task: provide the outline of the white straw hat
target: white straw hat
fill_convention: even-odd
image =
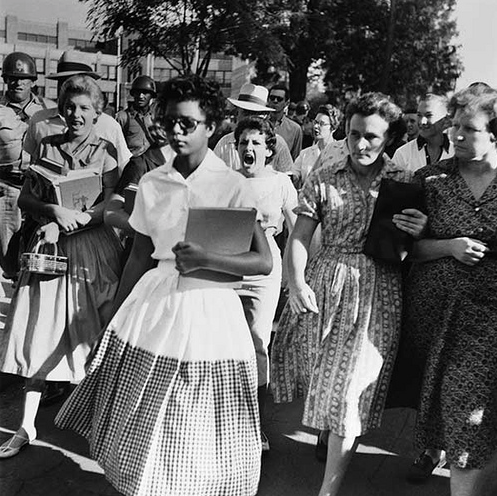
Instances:
[[[228,98],[228,101],[238,108],[256,112],[272,112],[275,110],[266,106],[269,93],[268,89],[263,86],[257,85],[250,83],[245,83],[240,90],[238,99]]]

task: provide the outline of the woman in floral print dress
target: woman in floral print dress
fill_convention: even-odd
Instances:
[[[497,246],[497,91],[491,90],[482,95],[474,95],[474,89],[469,88],[454,96],[451,105],[454,115],[452,132],[456,156],[416,171],[415,177],[424,187],[429,221],[426,238],[415,243],[414,255],[415,261],[407,282],[405,336],[414,355],[426,362],[416,429],[416,444],[420,447],[428,446],[445,451],[451,474],[451,496],[472,496],[473,486],[480,471],[490,459],[497,445],[497,331],[497,262],[495,255]]]
[[[331,496],[336,494],[356,444],[356,437],[379,425],[398,341],[401,309],[401,281],[399,268],[393,265],[377,262],[362,253],[381,179],[388,178],[404,182],[409,180],[409,174],[395,166],[382,151],[393,136],[402,111],[383,94],[369,93],[350,103],[347,110],[349,156],[310,174],[301,193],[296,226],[288,243],[289,279],[289,301],[283,313],[273,346],[271,375],[276,402],[291,401],[295,395],[306,394],[303,424],[329,433],[326,471],[319,496]],[[417,210],[407,209],[393,218],[397,227],[417,237],[426,225],[426,216]],[[316,227],[322,223],[322,247],[307,264],[309,243]]]

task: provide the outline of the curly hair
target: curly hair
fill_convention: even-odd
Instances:
[[[391,100],[389,96],[379,92],[369,92],[351,100],[346,109],[346,121],[349,122],[353,115],[358,114],[365,117],[376,114],[383,118],[389,124],[388,131],[389,138],[395,139],[404,134],[405,125],[402,116],[402,110]]]
[[[320,113],[329,117],[331,125],[331,130],[333,131],[337,129],[343,117],[342,111],[336,107],[330,104],[326,104],[318,107],[316,115]]]
[[[58,109],[60,114],[64,115],[64,108],[68,98],[75,95],[85,95],[89,97],[93,107],[98,114],[101,114],[103,110],[105,101],[104,95],[98,85],[92,77],[87,75],[75,75],[66,80],[62,85],[58,102]]]
[[[488,87],[482,92],[480,88],[476,88],[471,86],[454,94],[450,101],[449,106],[450,115],[454,116],[457,110],[463,110],[470,115],[474,115],[478,113],[483,113],[487,115],[489,121],[488,130],[497,136],[497,90]]]
[[[164,84],[158,99],[157,117],[160,121],[165,114],[166,108],[169,102],[197,101],[201,110],[205,113],[207,124],[218,124],[224,119],[225,105],[225,99],[219,85],[216,81],[205,79],[197,75],[191,75],[187,76],[182,76],[171,79]]]
[[[257,117],[248,117],[250,118],[245,118],[238,122],[234,132],[235,144],[238,149],[239,139],[244,130],[254,130],[258,131],[265,136],[266,145],[267,149],[271,151],[271,155],[266,162],[267,163],[271,161],[276,151],[276,135],[273,124],[268,120]]]

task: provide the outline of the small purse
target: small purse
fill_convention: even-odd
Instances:
[[[365,243],[363,253],[383,262],[399,264],[405,259],[412,246],[414,239],[411,235],[397,228],[392,220],[393,215],[398,213],[407,208],[413,208],[425,212],[425,201],[423,188],[417,184],[398,182],[384,177],[381,181],[378,195]]]
[[[43,275],[62,276],[67,272],[67,257],[59,256],[57,246],[56,244],[51,244],[54,248],[53,254],[40,253],[40,250],[43,245],[40,239],[34,247],[32,252],[26,252],[21,255],[21,270],[25,270],[34,273]]]

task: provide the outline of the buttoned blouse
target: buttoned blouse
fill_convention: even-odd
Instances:
[[[209,207],[214,208],[255,208],[256,204],[246,180],[241,174],[232,170],[209,149],[204,159],[194,172],[185,179],[173,166],[174,160],[146,174],[140,181],[133,211],[129,219],[130,226],[138,232],[151,238],[154,245],[153,258],[161,260],[174,259],[172,248],[177,242],[184,240],[189,208]]]
[[[425,238],[448,239],[464,236],[472,237],[488,244],[491,250],[497,250],[497,178],[495,178],[478,200],[473,195],[465,180],[459,172],[458,158],[454,157],[421,169],[415,173],[415,181],[421,183],[424,187],[428,213],[428,226]]]

